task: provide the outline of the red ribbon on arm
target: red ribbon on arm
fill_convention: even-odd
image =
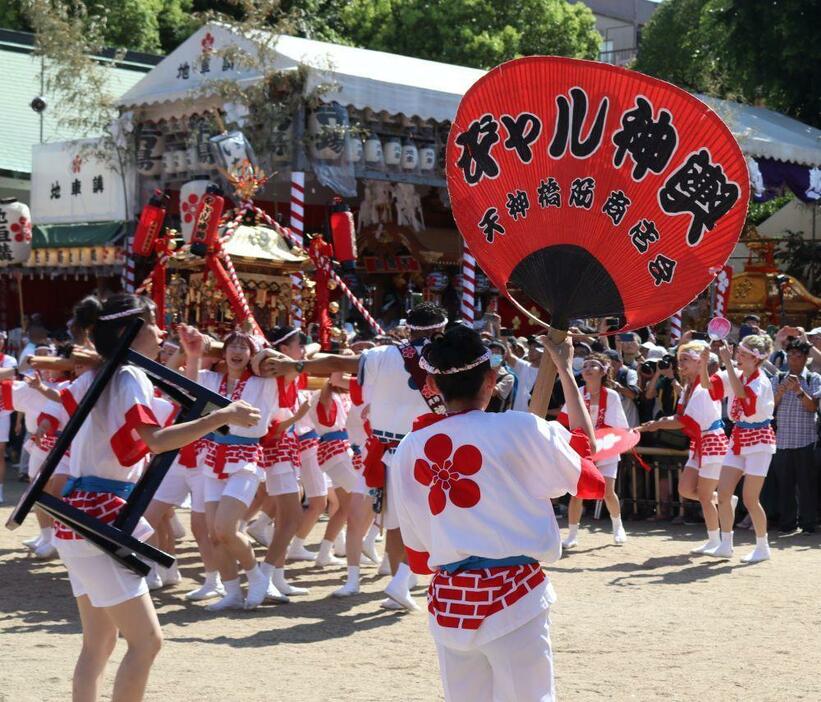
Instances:
[[[604,498],[605,490],[605,480],[595,464],[590,458],[592,455],[590,439],[582,429],[576,429],[571,432],[570,446],[580,457],[580,464],[581,472],[577,483],[575,496],[579,499],[592,499],[599,500]]]

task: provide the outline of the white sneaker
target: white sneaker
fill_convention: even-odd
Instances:
[[[721,559],[728,559],[732,557],[734,550],[733,546],[726,544],[719,544],[719,546],[714,548],[704,550],[703,553],[710,556]]]
[[[215,584],[205,583],[199,588],[189,592],[185,595],[185,599],[189,601],[200,601],[214,598],[215,597],[223,597],[225,594],[225,590],[221,583],[219,582]]]
[[[163,584],[162,579],[158,570],[155,566],[145,577],[148,588],[151,591],[157,590],[162,588]]]
[[[614,545],[623,545],[627,540],[627,536],[623,526],[620,526],[613,534]]]
[[[346,564],[346,561],[335,556],[330,554],[324,555],[320,554],[316,556],[315,562],[316,566],[323,568],[329,566],[341,566]]]
[[[291,545],[287,552],[286,559],[294,561],[316,561],[318,553],[310,551],[303,546],[297,547]]]
[[[255,609],[264,601],[267,595],[270,583],[270,578],[260,573],[257,577],[250,578],[248,582],[248,590],[245,602],[245,609]]]
[[[578,544],[577,537],[568,537],[562,541],[562,547],[567,550],[575,548]]]
[[[332,597],[342,598],[351,596],[359,594],[360,590],[358,586],[354,586],[347,583],[340,588],[331,593]]]
[[[771,552],[768,545],[762,547],[756,546],[754,550],[741,558],[741,562],[750,564],[765,561],[771,559]]]
[[[704,554],[708,552],[719,548],[721,544],[720,540],[717,542],[715,541],[709,540],[701,545],[690,550],[690,554]]]
[[[403,608],[409,611],[418,611],[419,607],[411,596],[409,590],[405,589],[404,592],[401,588],[393,587],[389,583],[388,587],[384,590],[385,594]]]
[[[241,592],[233,595],[226,595],[216,602],[210,604],[205,607],[206,610],[213,612],[228,610],[240,610],[244,608],[245,604]]]
[[[386,552],[381,559],[377,573],[382,576],[391,576],[391,567],[389,559]]]
[[[265,523],[259,520],[256,520],[246,527],[246,534],[249,536],[261,546],[267,548],[270,544],[273,538],[273,523]]]
[[[34,557],[39,560],[47,561],[56,559],[58,556],[57,550],[51,541],[42,543],[34,550]]]
[[[380,603],[380,608],[393,611],[405,611],[405,607],[396,602],[392,598],[387,598]]]

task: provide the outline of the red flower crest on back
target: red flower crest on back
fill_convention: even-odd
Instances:
[[[470,508],[478,504],[481,497],[480,488],[476,482],[463,476],[475,475],[482,467],[482,455],[478,448],[470,444],[462,445],[453,452],[453,442],[447,434],[436,434],[428,439],[424,448],[426,460],[422,458],[417,459],[414,466],[414,478],[423,485],[430,486],[428,500],[431,513],[438,516],[447,506],[448,498],[456,506],[462,508]]]

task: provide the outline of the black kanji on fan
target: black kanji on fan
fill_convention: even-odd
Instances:
[[[506,206],[509,214],[516,222],[519,216],[526,218],[528,209],[530,208],[529,200],[526,192],[519,190],[507,194],[507,201]]]
[[[505,235],[505,229],[499,222],[498,208],[492,207],[486,210],[478,224],[488,243],[493,243],[496,234]]]
[[[672,282],[676,265],[676,261],[667,257],[662,254],[660,254],[648,264],[648,270],[653,278],[655,286],[659,286],[663,284]]]
[[[693,217],[687,236],[687,244],[694,247],[701,242],[705,231],[713,229],[718,219],[731,210],[741,194],[737,183],[728,181],[720,164],[711,164],[709,151],[702,149],[696,153],[690,155],[685,163],[667,179],[659,194],[659,201],[662,209],[669,214],[690,213]]]
[[[595,180],[589,176],[584,178],[576,178],[571,183],[571,190],[568,202],[571,207],[575,207],[587,209],[591,209],[593,201],[595,186]]]
[[[662,172],[669,162],[677,146],[677,133],[672,124],[672,116],[670,112],[663,109],[659,111],[658,121],[653,121],[653,105],[646,99],[637,95],[635,108],[624,113],[621,120],[622,129],[614,134],[612,141],[617,146],[613,160],[614,166],[618,168],[622,165],[625,155],[629,153],[634,162],[632,178],[640,182],[649,170],[658,174]]]
[[[609,101],[607,97],[602,98],[593,124],[589,129],[586,138],[582,140],[581,134],[587,114],[588,106],[587,95],[583,89],[576,87],[569,89],[570,100],[564,95],[557,95],[556,100],[558,114],[555,132],[549,148],[549,155],[553,158],[561,158],[564,154],[569,142],[570,153],[577,158],[586,158],[595,152],[601,144],[603,132],[609,105]]]
[[[623,191],[617,190],[611,192],[602,208],[602,212],[610,217],[614,225],[619,225],[631,203]]]
[[[639,252],[643,254],[647,252],[650,244],[655,242],[661,237],[653,221],[642,219],[631,228],[628,233],[634,246]]]
[[[523,163],[530,163],[532,159],[532,151],[531,146],[540,135],[542,126],[539,118],[530,113],[521,113],[515,118],[509,115],[502,115],[500,119],[509,134],[503,145],[507,150],[515,150]]]
[[[546,179],[541,181],[537,189],[538,204],[542,208],[546,208],[552,206],[561,207],[561,202],[560,187],[557,181],[551,176]]]
[[[498,123],[491,115],[487,114],[472,122],[466,130],[457,135],[455,143],[461,147],[461,153],[457,162],[458,167],[462,169],[465,180],[469,185],[476,185],[484,176],[493,179],[499,175],[499,168],[498,164],[491,154],[491,149],[500,139],[498,132]]]

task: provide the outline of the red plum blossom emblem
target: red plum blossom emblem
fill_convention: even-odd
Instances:
[[[475,475],[482,468],[482,455],[478,448],[470,444],[462,445],[453,452],[453,443],[450,437],[444,434],[436,434],[428,439],[424,448],[426,460],[421,458],[417,459],[414,466],[414,477],[419,483],[430,487],[428,498],[429,506],[432,514],[437,515],[444,510],[449,499],[455,506],[462,508],[471,508],[479,502],[481,495],[478,484],[465,476]]]

